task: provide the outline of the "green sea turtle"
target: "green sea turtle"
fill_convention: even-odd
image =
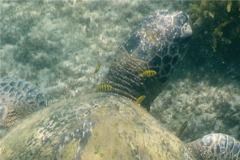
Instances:
[[[240,159],[240,143],[232,137],[222,134],[213,134],[207,135],[201,139],[185,144],[174,135],[160,125],[158,121],[151,116],[147,111],[152,102],[156,97],[167,80],[171,71],[181,58],[185,42],[192,33],[187,14],[183,12],[170,12],[165,10],[163,11],[157,11],[145,19],[142,25],[121,47],[112,63],[108,73],[96,90],[101,92],[59,102],[33,114],[24,120],[10,131],[5,137],[0,140],[0,159],[82,159],[86,160],[113,159],[150,159],[173,160],[230,159]]]

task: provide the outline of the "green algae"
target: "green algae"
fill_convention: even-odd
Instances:
[[[184,2],[184,7],[187,11],[193,23],[193,37],[192,41],[194,42],[190,50],[192,49],[197,50],[202,50],[203,48],[217,54],[223,61],[235,61],[236,57],[240,57],[238,52],[240,44],[240,20],[239,16],[240,10],[240,1],[216,1],[202,0],[200,1],[190,1]],[[238,62],[240,58],[237,58]],[[201,52],[200,54],[205,54]]]

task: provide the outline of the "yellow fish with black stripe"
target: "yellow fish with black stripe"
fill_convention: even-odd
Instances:
[[[158,73],[154,70],[146,70],[142,71],[139,75],[139,76],[144,77],[151,77],[157,74]]]
[[[106,84],[102,84],[97,86],[95,91],[97,92],[101,92],[110,91],[112,90],[112,85]]]
[[[180,137],[186,128],[188,124],[188,121],[185,121],[181,127],[178,131],[176,135],[178,137]]]
[[[95,74],[100,70],[101,64],[99,61],[96,65],[95,69],[93,73],[94,74]]]

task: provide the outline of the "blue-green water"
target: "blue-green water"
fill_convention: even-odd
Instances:
[[[119,2],[107,1],[47,1],[25,2],[1,1],[0,6],[0,78],[21,79],[32,83],[40,88],[48,98],[49,105],[66,99],[80,97],[85,94],[91,94],[96,86],[107,72],[112,58],[120,44],[138,27],[140,21],[147,15],[157,9],[184,10],[192,17],[193,35],[185,58],[172,75],[168,83],[153,104],[150,112],[166,128],[173,132],[177,131],[186,120],[188,125],[181,138],[186,142],[191,141],[211,132],[219,132],[228,134],[240,140],[240,100],[239,41],[239,2],[220,2],[216,8],[203,2],[182,2],[130,1],[123,1]],[[92,74],[98,62],[102,63],[100,69],[96,74]]]

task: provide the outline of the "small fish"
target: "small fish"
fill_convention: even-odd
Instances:
[[[158,73],[154,70],[145,70],[139,74],[139,76],[144,77],[151,77],[157,74]]]
[[[227,6],[227,12],[230,12],[232,8],[232,1],[228,1]]]
[[[180,137],[181,136],[183,132],[186,128],[188,124],[188,121],[185,121],[181,127],[178,131],[176,135],[178,137]]]
[[[102,85],[98,85],[96,88],[96,92],[100,92],[111,91],[112,87],[111,85],[107,84],[100,84]]]
[[[144,95],[140,96],[139,96],[136,101],[137,104],[141,104],[141,102],[147,97]]]
[[[95,69],[93,73],[95,74],[100,70],[101,64],[99,61],[96,65]]]

